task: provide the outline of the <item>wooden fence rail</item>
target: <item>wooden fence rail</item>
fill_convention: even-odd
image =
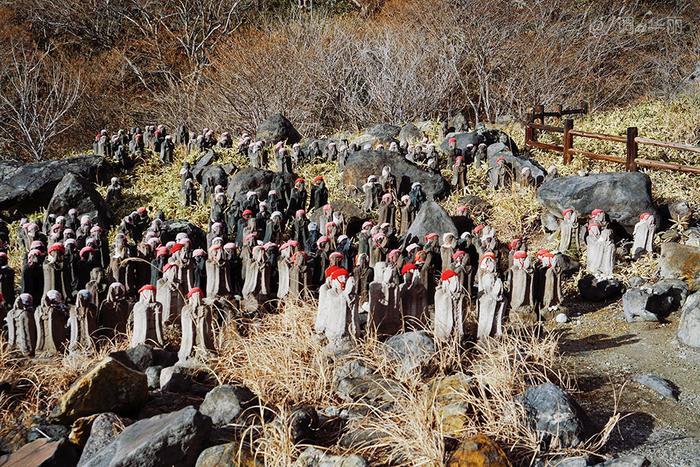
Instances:
[[[700,154],[700,147],[681,143],[666,142],[638,136],[638,127],[628,127],[625,136],[613,135],[575,130],[573,119],[567,118],[560,122],[563,116],[587,113],[587,106],[583,103],[580,109],[562,110],[561,105],[556,106],[555,112],[545,112],[544,106],[539,105],[534,108],[525,130],[525,145],[528,147],[563,153],[563,163],[570,164],[576,154],[590,159],[623,164],[627,171],[636,171],[639,167],[672,170],[687,173],[700,174],[700,167],[638,158],[639,146],[644,145],[696,153]],[[600,154],[575,148],[574,137],[585,138],[625,144],[625,157]],[[563,134],[562,145],[547,143],[538,140],[538,135],[543,132]],[[550,125],[546,124],[546,117],[553,117],[557,123],[562,122],[562,126]]]

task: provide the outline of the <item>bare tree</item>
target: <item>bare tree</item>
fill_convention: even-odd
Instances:
[[[40,55],[34,51],[14,48],[12,55],[12,62],[2,80],[3,85],[0,91],[0,114],[4,115],[0,130],[20,147],[25,156],[35,161],[43,160],[47,155],[51,142],[72,127],[76,117],[71,114],[80,96],[81,85],[80,76],[72,76],[56,63],[50,62],[47,55]]]

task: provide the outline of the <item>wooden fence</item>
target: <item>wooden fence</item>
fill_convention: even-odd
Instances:
[[[661,141],[638,136],[638,127],[628,127],[625,136],[612,135],[575,130],[573,120],[569,118],[561,118],[566,116],[587,113],[587,107],[584,103],[581,108],[564,110],[559,105],[553,112],[545,112],[544,106],[539,105],[534,108],[529,121],[525,129],[525,145],[529,147],[563,153],[563,163],[570,164],[576,154],[591,159],[623,164],[627,171],[636,171],[639,167],[654,169],[665,169],[688,173],[700,174],[700,167],[638,158],[639,145],[644,145],[691,152],[700,154],[700,147],[686,144]],[[600,154],[574,148],[574,137],[594,139],[623,144],[625,145],[625,157]],[[538,135],[543,132],[563,134],[562,145],[551,144],[538,141]],[[547,117],[554,118],[559,126],[546,124]]]

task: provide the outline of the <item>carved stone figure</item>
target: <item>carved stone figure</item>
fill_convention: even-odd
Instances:
[[[229,270],[225,253],[220,245],[214,245],[210,246],[208,257],[206,264],[206,296],[210,298],[223,297],[230,294],[230,281],[228,275]]]
[[[156,287],[149,284],[142,287],[139,291],[139,301],[133,306],[133,326],[130,347],[134,347],[140,344],[149,343],[159,345],[164,345],[162,326],[162,305],[155,300]]]
[[[37,333],[37,338],[35,352],[36,356],[47,356],[61,354],[64,350],[66,343],[66,337],[65,332],[68,315],[68,310],[59,291],[55,290],[49,290],[45,295],[40,306],[36,309],[34,314]]]
[[[460,284],[458,274],[451,269],[447,269],[441,273],[440,282],[435,291],[435,308],[434,331],[435,338],[442,341],[450,339],[452,337],[461,338],[464,333],[464,320],[465,294]]]
[[[497,336],[502,334],[502,323],[505,304],[503,292],[503,284],[496,272],[496,266],[495,255],[492,253],[485,253],[480,263],[481,274],[479,282],[479,296],[477,302],[478,321],[477,338],[482,339],[491,336]]]
[[[535,305],[533,291],[534,275],[534,271],[529,258],[525,251],[520,250],[515,252],[513,256],[513,263],[508,272],[508,288],[510,295],[510,307],[511,311],[518,314],[523,318],[531,321],[535,319],[534,310]]]
[[[84,351],[92,351],[94,347],[93,337],[97,328],[97,309],[88,290],[83,289],[78,292],[75,305],[70,308],[67,326],[70,330],[70,336],[68,348],[70,352],[75,352],[82,349]]]
[[[562,211],[563,219],[560,221],[559,228],[560,241],[559,246],[559,251],[569,254],[574,257],[578,256],[580,249],[579,231],[580,229],[576,212],[572,209],[569,208]]]
[[[109,285],[106,299],[102,301],[98,309],[97,320],[99,334],[110,337],[114,335],[126,333],[127,325],[130,313],[130,304],[126,296],[126,291],[123,285],[117,281]]]
[[[427,290],[423,285],[420,279],[420,270],[412,263],[407,263],[401,268],[401,273],[403,280],[399,287],[399,292],[403,324],[405,330],[420,330],[425,328],[428,319],[427,310],[428,305]]]
[[[31,295],[27,293],[23,293],[18,296],[14,302],[14,306],[8,313],[5,319],[7,325],[8,335],[7,343],[10,349],[15,350],[25,356],[29,356],[33,355],[36,344],[36,328],[34,320],[34,314],[33,299]]]
[[[640,257],[643,253],[651,253],[653,250],[653,240],[656,228],[654,216],[647,212],[640,214],[640,221],[634,225],[634,238],[631,252],[633,257],[636,258]]]
[[[179,313],[184,303],[184,297],[181,293],[180,283],[178,277],[178,266],[173,263],[169,263],[164,266],[162,278],[158,280],[156,288],[156,299],[162,308],[161,314],[162,323],[177,322],[179,317]]]
[[[204,355],[215,350],[212,324],[213,320],[212,307],[202,304],[202,297],[203,293],[201,289],[195,288],[188,292],[188,302],[183,308],[181,314],[181,319],[182,337],[178,357],[179,362],[183,363],[193,358],[191,357]]]
[[[322,286],[325,288],[323,301],[319,300],[319,305],[316,323],[316,332],[323,335],[331,342],[347,336],[356,335],[359,331],[359,322],[354,304],[356,300],[353,293],[354,286],[352,277],[348,277],[348,271],[342,268],[335,268],[329,276],[329,280]]]
[[[375,266],[375,273],[374,280],[369,287],[369,301],[368,328],[376,332],[377,336],[383,336],[394,335],[401,331],[403,327],[401,307],[401,300],[399,294],[399,283],[396,281],[395,266],[389,263],[378,264],[378,262]]]

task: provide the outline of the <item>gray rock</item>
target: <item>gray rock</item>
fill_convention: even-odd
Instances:
[[[256,138],[272,144],[282,141],[289,145],[297,143],[301,140],[301,136],[288,119],[283,115],[278,113],[271,116],[259,124],[256,130]]]
[[[548,211],[543,211],[540,216],[540,221],[542,226],[546,232],[554,232],[558,230],[559,226],[559,218],[550,212]]]
[[[217,157],[216,153],[210,149],[199,157],[197,159],[191,168],[191,172],[195,179],[201,182],[202,178],[202,173],[206,167],[208,167],[213,164]]]
[[[373,145],[382,144],[387,146],[392,142],[398,142],[397,137],[398,139],[401,129],[401,128],[394,125],[381,123],[366,129],[365,133],[352,140],[353,143],[363,147],[368,144]]]
[[[458,236],[458,230],[450,216],[444,208],[434,201],[426,201],[422,206],[408,230],[407,234],[418,237],[419,242],[423,243],[425,234],[433,232],[438,233],[441,239],[444,233],[451,232]]]
[[[177,355],[176,353],[154,348],[146,344],[140,344],[124,351],[115,352],[109,355],[124,361],[124,358],[141,371],[145,371],[148,367],[155,366],[173,366],[177,360]]]
[[[107,228],[112,225],[114,218],[110,208],[102,197],[95,188],[93,183],[73,173],[67,173],[61,180],[56,187],[50,200],[47,207],[47,212],[52,214],[66,216],[71,208],[75,208],[80,216],[86,215],[93,219],[97,219],[101,227]]]
[[[447,180],[439,174],[425,170],[416,164],[408,160],[400,154],[384,150],[380,151],[372,150],[360,150],[349,155],[342,178],[345,187],[356,186],[359,190],[365,183],[369,175],[380,176],[384,166],[391,166],[392,174],[396,176],[399,196],[406,194],[410,191],[412,183],[417,182],[421,183],[424,191],[429,198],[440,199],[444,198],[450,193],[450,186]]]
[[[593,275],[587,274],[578,281],[578,288],[582,298],[586,300],[595,301],[603,301],[613,299],[618,297],[624,292],[624,287],[622,283],[615,279],[608,279],[598,280]]]
[[[206,394],[205,398],[200,407],[201,414],[209,416],[212,420],[213,424],[218,426],[232,423],[242,414],[245,409],[256,406],[259,402],[256,396],[250,390],[243,386],[221,385],[213,389]]]
[[[164,229],[161,235],[161,241],[165,244],[170,241],[174,241],[178,233],[186,233],[191,242],[191,247],[193,250],[197,248],[206,248],[206,235],[202,229],[194,224],[186,220],[168,220],[164,222]]]
[[[585,439],[586,423],[586,415],[575,400],[561,388],[551,383],[545,383],[541,385],[528,388],[519,398],[526,411],[529,422],[538,432],[543,442],[552,448],[561,448],[576,447]]]
[[[440,145],[440,151],[443,153],[447,153],[449,148],[449,139],[454,137],[457,141],[456,144],[456,148],[463,151],[467,148],[467,145],[472,144],[476,146],[482,143],[486,144],[488,146],[499,142],[499,138],[501,133],[499,130],[491,129],[492,130],[461,132],[456,132],[448,133]],[[509,136],[509,141],[508,146],[513,153],[518,153],[518,149],[514,141]]]
[[[246,200],[246,196],[249,191],[254,191],[258,193],[258,200],[265,200],[274,180],[279,177],[283,178],[290,188],[293,186],[296,176],[288,173],[276,173],[268,170],[251,167],[246,167],[232,176],[229,180],[228,185],[227,192],[229,200],[235,199],[241,203]],[[306,184],[310,184],[309,180]]]
[[[688,287],[683,281],[676,279],[665,279],[654,284],[628,290],[623,296],[623,309],[625,318],[628,322],[641,321],[658,321],[664,319],[672,312],[680,308],[686,299],[688,291]]]
[[[257,458],[246,448],[241,449],[240,443],[235,442],[214,446],[206,449],[202,451],[197,460],[196,467],[217,467],[224,466],[249,467],[264,466],[263,460]]]
[[[559,177],[544,183],[538,190],[538,200],[550,213],[562,219],[562,210],[569,208],[575,209],[582,218],[597,208],[603,209],[609,216],[612,221],[621,224],[630,235],[642,212],[651,212],[656,214],[651,193],[651,182],[648,176],[639,172],[617,172],[615,173],[605,173],[583,176],[575,176]]]
[[[160,374],[163,367],[159,365],[155,366],[150,366],[146,368],[145,373],[147,378],[148,388],[152,390],[159,389],[160,387]]]
[[[423,365],[430,360],[435,351],[435,346],[432,338],[424,331],[413,331],[393,336],[386,340],[384,344],[387,348],[387,354],[391,360],[396,362],[400,371],[406,373],[418,369]]]
[[[28,164],[13,162],[0,162],[0,211],[15,211],[19,214],[29,215],[45,207],[50,200],[56,187],[67,173],[72,173],[78,175],[87,180],[104,182],[108,181],[112,171],[110,164],[103,157],[94,155],[84,155],[76,157]]]
[[[536,160],[514,154],[505,144],[499,142],[489,145],[487,149],[487,155],[489,167],[496,167],[497,163],[497,159],[501,156],[505,158],[507,164],[513,169],[513,173],[517,182],[521,181],[521,170],[524,168],[529,168],[537,186],[543,182],[546,175],[546,171]],[[550,220],[550,227],[552,222]]]
[[[638,455],[627,455],[608,460],[602,463],[596,465],[596,467],[645,467],[651,464],[649,462],[644,456]]]
[[[398,134],[398,138],[401,143],[405,142],[411,144],[416,143],[421,141],[423,137],[423,133],[416,125],[412,123],[408,123],[402,127],[400,133]]]
[[[70,431],[70,427],[56,424],[38,424],[30,427],[26,435],[26,441],[31,442],[40,439],[48,439],[52,441],[57,441],[68,437]]]
[[[197,381],[197,373],[196,369],[176,364],[173,366],[163,368],[160,373],[160,387],[161,391],[177,393],[189,393],[203,396],[210,390]]]
[[[560,313],[556,315],[555,320],[558,323],[563,324],[567,322],[568,322],[568,318],[566,314],[564,313]]]
[[[307,447],[301,454],[294,464],[297,467],[365,467],[369,465],[367,461],[363,457],[356,455],[334,455],[328,454],[314,447]]]
[[[125,429],[110,443],[84,462],[84,466],[96,467],[100,466],[119,467],[134,466],[153,467],[166,465],[189,466],[194,466],[200,452],[207,441],[211,428],[211,418],[201,415],[194,407],[190,406],[176,412],[156,416],[136,422]]]
[[[77,458],[77,450],[66,438],[59,441],[52,441],[45,439],[38,439],[20,447],[17,451],[7,455],[0,455],[0,465],[8,467],[26,466],[29,467],[37,466],[44,467],[58,467],[75,465]]]
[[[697,292],[688,297],[683,307],[680,319],[677,333],[677,337],[680,342],[686,345],[693,347],[700,348],[700,292]]]
[[[114,440],[123,429],[123,422],[115,413],[104,413],[97,416],[93,421],[89,437],[84,447],[79,461],[77,466],[82,467],[90,459],[95,456],[98,452]]]
[[[551,462],[552,466],[557,467],[588,467],[588,458],[581,456],[576,456],[574,457],[569,457],[561,459],[556,459]]]
[[[656,392],[664,398],[678,401],[679,391],[676,385],[669,381],[657,375],[651,374],[641,374],[633,376],[633,380],[644,386],[649,388]]]
[[[661,244],[659,263],[660,274],[663,278],[678,279],[685,280],[689,285],[691,291],[700,290],[700,248],[692,246],[670,242]]]

